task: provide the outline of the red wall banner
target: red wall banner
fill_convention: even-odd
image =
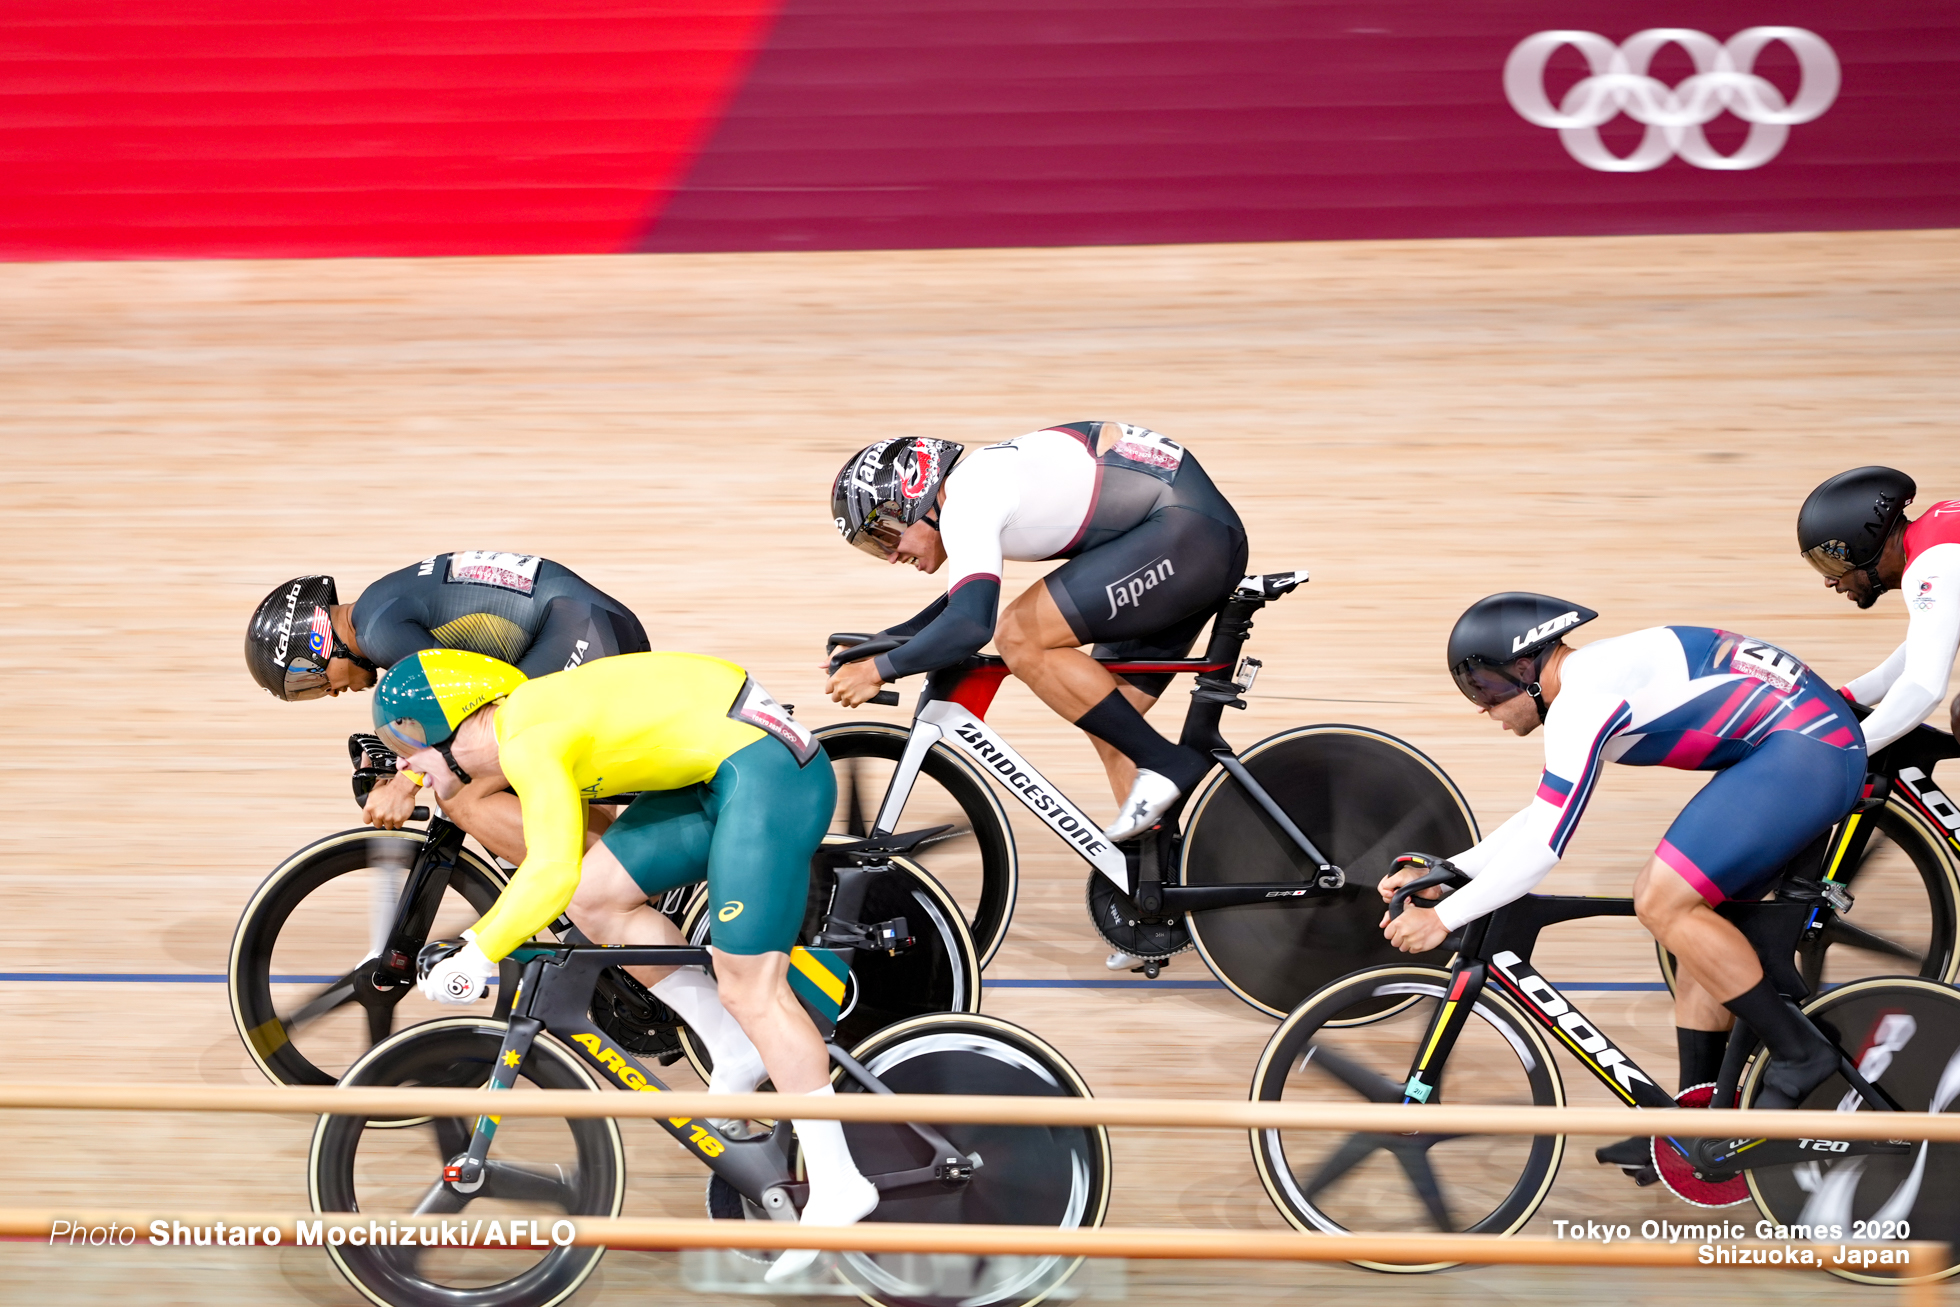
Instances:
[[[0,257],[18,259],[874,248],[1960,226],[1960,12],[1950,4],[1855,4],[1847,0],[1525,0],[1489,7],[1402,0],[618,0],[477,0],[362,0],[325,11],[284,0],[194,0],[160,8],[24,0],[0,16]]]

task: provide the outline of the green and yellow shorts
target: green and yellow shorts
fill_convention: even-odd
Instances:
[[[766,735],[727,757],[711,780],[676,790],[647,793],[634,800],[604,834],[602,841],[649,897],[706,879],[714,947],[733,954],[788,953],[796,941],[806,911],[811,861],[831,823],[835,807],[835,781],[827,759],[821,752],[802,767],[783,743]]]

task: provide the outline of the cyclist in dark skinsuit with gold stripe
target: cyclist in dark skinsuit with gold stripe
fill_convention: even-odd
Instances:
[[[375,580],[352,604],[340,604],[332,577],[299,577],[275,590],[256,611],[246,639],[247,663],[259,684],[280,699],[325,697],[372,688],[378,672],[419,652],[437,648],[461,649],[500,659],[535,677],[615,654],[646,652],[651,648],[643,626],[633,612],[563,565],[532,555],[485,551],[438,554]],[[504,860],[518,864],[524,857],[520,810],[515,795],[472,784],[444,804],[444,814]],[[371,791],[363,816],[372,825],[393,830],[407,822],[420,796],[415,783],[399,775]]]

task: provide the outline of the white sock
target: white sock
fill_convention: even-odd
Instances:
[[[698,968],[680,968],[652,988],[652,992],[676,1013],[704,1041],[714,1064],[708,1088],[710,1093],[751,1093],[767,1074],[761,1058],[750,1039],[722,1004],[714,981]]]
[[[810,1185],[810,1195],[798,1223],[815,1226],[848,1226],[856,1223],[876,1208],[879,1200],[876,1188],[861,1175],[850,1153],[841,1122],[830,1120],[799,1120],[794,1121]],[[806,1269],[817,1258],[817,1250],[791,1249],[784,1252],[765,1274],[765,1282],[778,1283]],[[811,1097],[834,1096],[834,1087],[828,1084],[811,1093]]]

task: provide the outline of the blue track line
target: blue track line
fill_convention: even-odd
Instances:
[[[983,979],[984,989],[1116,989],[1223,990],[1223,984],[1216,980],[1125,979],[1087,980],[1063,979]],[[0,972],[0,982],[43,983],[142,983],[223,984],[227,978],[222,974],[172,973]],[[1662,982],[1575,982],[1557,985],[1561,991],[1650,992],[1666,990]],[[339,976],[283,975],[272,977],[272,983],[322,985],[339,980]]]

